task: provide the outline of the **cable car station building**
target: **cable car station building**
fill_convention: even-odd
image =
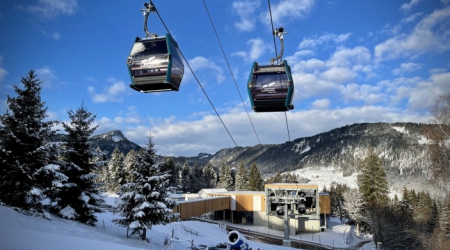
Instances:
[[[248,224],[258,226],[265,226],[271,229],[281,231],[285,230],[285,223],[288,223],[291,236],[301,232],[318,232],[326,228],[326,216],[331,213],[330,206],[330,196],[326,193],[319,193],[318,189],[318,185],[312,184],[282,183],[265,184],[265,191],[232,191],[228,192],[211,190],[210,192],[203,192],[203,197],[192,200],[179,201],[172,211],[180,213],[180,219],[183,220],[192,217],[199,216],[206,213],[212,213],[211,219],[228,221],[235,224]]]

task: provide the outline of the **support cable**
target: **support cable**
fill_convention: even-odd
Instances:
[[[277,50],[276,42],[275,39],[275,35],[273,34],[274,30],[274,27],[273,22],[271,9],[270,0],[268,0],[268,4],[270,16],[272,31],[272,35],[274,43],[275,52],[276,56],[278,55]],[[289,142],[290,140],[290,133],[288,123],[286,111],[284,112],[285,114],[286,127],[287,129]]]
[[[189,64],[181,50],[180,49],[180,53],[190,70],[206,97],[209,102],[226,130],[230,137],[236,147],[238,147],[235,141],[230,132],[223,121],[206,92]],[[157,9],[155,7],[155,11],[166,30],[170,35],[172,35],[171,34],[168,28],[161,17]],[[150,1],[150,3],[153,4],[151,0]]]
[[[250,117],[246,106],[242,97],[241,92],[240,92],[234,76],[227,58],[217,32],[211,16],[209,11],[205,2],[205,0],[203,0],[203,3],[207,12],[209,18],[219,44],[224,57],[233,80],[240,97],[252,127],[259,144],[261,144],[258,136],[254,126]]]

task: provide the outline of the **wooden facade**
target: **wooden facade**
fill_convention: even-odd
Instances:
[[[229,197],[218,197],[216,198],[212,198],[192,200],[190,201],[180,202],[172,209],[174,213],[180,213],[180,219],[183,220],[192,217],[199,216],[206,213],[230,209],[230,201]]]
[[[319,194],[319,213],[322,214],[331,214],[331,204],[330,195],[328,194]]]
[[[256,211],[261,212],[265,212],[266,208],[265,207],[265,194],[262,192],[240,191],[232,192],[214,193],[210,193],[209,196],[225,196],[230,198],[230,208],[232,211],[249,212]]]

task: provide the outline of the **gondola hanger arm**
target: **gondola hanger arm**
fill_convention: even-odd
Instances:
[[[144,3],[145,9],[141,9],[141,13],[142,11],[144,15],[144,30],[146,34],[146,37],[150,37],[155,38],[157,37],[157,35],[153,33],[153,34],[148,31],[147,27],[148,17],[150,13],[155,13],[156,11],[156,9],[154,5],[151,0],[150,1],[150,3]]]
[[[284,50],[284,37],[283,35],[288,33],[289,32],[284,32],[284,28],[282,27],[278,28],[275,28],[273,32],[273,35],[278,37],[280,40],[281,47],[279,55],[275,58],[271,58],[271,65],[274,65],[274,62],[277,61],[282,58],[282,57]]]

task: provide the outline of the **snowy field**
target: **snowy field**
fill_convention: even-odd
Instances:
[[[319,190],[323,190],[325,185],[329,190],[331,182],[337,182],[335,183],[346,184],[350,188],[357,188],[357,173],[350,176],[344,177],[342,171],[336,170],[330,167],[326,168],[308,168],[296,170],[290,173],[294,174],[304,178],[308,178],[311,184],[316,184],[319,186]]]
[[[147,249],[156,249],[160,250],[165,248],[164,242],[166,238],[170,238],[173,230],[177,242],[172,242],[171,249],[188,249],[192,243],[196,246],[201,244],[214,245],[228,241],[224,229],[215,224],[192,221],[175,222],[164,226],[158,225],[147,231],[148,242],[142,241],[136,236],[126,239],[126,229],[115,225],[111,221],[116,215],[108,211],[97,215],[98,223],[94,228],[77,222],[59,218],[55,216],[50,220],[24,215],[4,206],[0,206],[0,250],[28,250],[32,249],[55,250],[63,249],[68,250],[97,250],[101,249],[116,250]],[[344,240],[350,231],[351,227],[339,224],[336,220],[332,220],[329,229],[323,233],[297,235],[291,237],[301,237],[302,241],[311,241],[324,244],[337,247],[348,247]],[[258,242],[247,241],[251,249],[278,250],[295,249],[287,247],[271,245]],[[272,234],[284,235],[281,231],[270,230],[264,227],[244,226],[248,230],[263,232],[265,230]],[[197,236],[186,233],[182,227],[198,232]],[[373,244],[369,243],[360,249],[374,249]],[[107,197],[106,202],[113,205],[114,197]],[[360,241],[353,236],[351,246],[356,244]]]

